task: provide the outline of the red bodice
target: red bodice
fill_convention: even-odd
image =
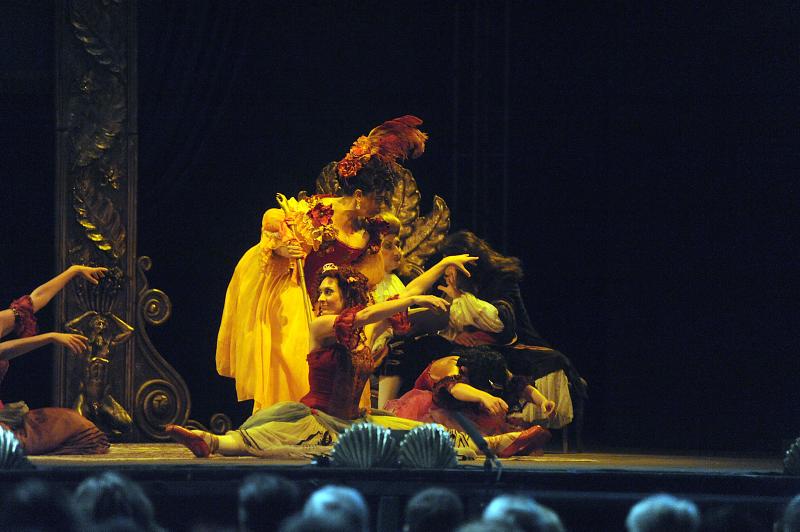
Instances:
[[[14,314],[15,320],[15,324],[13,332],[18,338],[22,338],[32,336],[37,333],[37,322],[33,305],[33,301],[29,295],[25,295],[11,302],[10,307]],[[0,360],[0,386],[10,366],[9,360]],[[0,409],[4,407],[3,403],[0,400]]]
[[[430,374],[432,364],[429,364],[416,380],[413,388],[416,389],[423,390],[432,391],[435,384]]]
[[[342,419],[353,419],[359,417],[359,401],[365,385],[374,369],[374,362],[370,348],[366,345],[363,328],[354,326],[355,314],[364,307],[351,307],[343,311],[337,318],[334,326],[337,343],[311,351],[308,356],[310,392],[300,400],[303,404]]]

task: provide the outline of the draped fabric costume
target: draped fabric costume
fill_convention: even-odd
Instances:
[[[109,446],[108,437],[90,421],[71,409],[51,407],[29,410],[25,402],[18,402],[5,405],[0,400],[0,426],[13,432],[28,455],[56,454],[100,454],[108,452]],[[14,334],[18,337],[26,337],[36,334],[36,322],[33,312],[33,304],[30,296],[23,296],[10,304],[15,316]],[[0,385],[11,363],[3,359],[0,363]]]
[[[405,342],[402,348],[403,356],[388,358],[386,367],[410,382],[418,377],[432,360],[448,354],[453,350],[453,341],[460,332],[470,332],[477,343],[490,345],[504,356],[509,369],[514,375],[527,378],[542,394],[556,402],[556,410],[553,418],[545,419],[538,406],[531,403],[526,404],[521,412],[512,412],[509,418],[519,422],[543,422],[551,428],[559,428],[570,423],[573,418],[573,399],[570,388],[576,393],[581,401],[585,396],[585,384],[567,356],[551,348],[532,326],[517,284],[502,278],[495,278],[482,288],[477,296],[465,291],[453,301],[450,311],[450,321],[448,327],[437,334],[428,335]],[[516,400],[508,405],[516,410]]]
[[[561,427],[571,422],[573,417],[573,401],[582,401],[586,396],[586,385],[568,357],[551,347],[549,343],[543,339],[533,326],[522,298],[519,286],[516,282],[501,277],[491,279],[486,286],[482,287],[478,296],[497,308],[499,318],[504,325],[501,331],[490,334],[491,342],[504,357],[512,374],[526,376],[536,379],[536,387],[547,397],[555,401],[557,406],[556,411],[550,423],[550,427]],[[538,407],[528,404],[522,414],[524,421],[532,421],[537,418]]]
[[[460,428],[459,423],[452,414],[453,411],[458,411],[471,420],[483,434],[490,435],[508,432],[515,429],[506,421],[504,416],[494,416],[482,410],[478,403],[461,401],[452,396],[450,392],[454,385],[460,383],[469,384],[469,380],[460,374],[443,376],[457,361],[458,357],[454,356],[431,362],[415,382],[414,388],[399,398],[387,402],[384,409],[400,417],[412,419],[428,423],[438,423],[449,428]],[[504,390],[503,397],[509,404],[519,401],[520,394],[527,384],[532,384],[522,377],[514,376]]]
[[[278,209],[269,209],[263,216],[260,242],[246,252],[237,265],[227,291],[217,342],[216,365],[218,374],[236,379],[237,396],[240,401],[254,399],[254,411],[282,401],[296,401],[308,392],[308,366],[305,360],[309,350],[308,318],[305,310],[310,293],[315,292],[316,274],[324,263],[334,262],[340,265],[352,265],[357,268],[372,266],[366,252],[374,246],[372,232],[368,245],[363,249],[351,248],[337,239],[337,230],[332,226],[333,210],[331,196],[313,196],[304,200],[289,199],[289,215]],[[308,253],[304,267],[306,287],[301,286],[295,261],[278,255],[273,251],[296,238]]]
[[[422,423],[416,421],[395,417],[386,412],[376,411],[370,414],[358,408],[358,402],[363,388],[375,366],[375,362],[372,351],[367,344],[363,329],[354,325],[355,316],[361,307],[352,307],[345,310],[336,318],[334,328],[337,343],[311,351],[308,355],[310,390],[299,402],[282,402],[256,412],[237,430],[229,433],[241,439],[248,453],[257,456],[267,454],[271,448],[289,445],[330,445],[337,440],[340,433],[354,423],[368,421],[391,429],[408,430]],[[517,436],[515,432],[494,438],[488,443],[499,448],[505,447]],[[475,444],[463,433],[452,431],[457,446],[476,448]],[[394,328],[402,328],[399,322],[395,322]]]

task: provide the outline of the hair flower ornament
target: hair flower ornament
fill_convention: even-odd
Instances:
[[[308,212],[308,214],[311,218],[314,227],[319,227],[331,224],[334,212],[332,205],[326,205],[321,202],[317,202]]]

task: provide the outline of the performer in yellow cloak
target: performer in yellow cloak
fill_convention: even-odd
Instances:
[[[328,165],[322,174],[334,172],[340,195],[314,196],[299,201],[293,198],[286,203],[286,210],[270,209],[263,216],[260,242],[246,252],[237,265],[228,288],[217,342],[216,363],[218,374],[235,379],[238,400],[254,399],[254,412],[281,401],[297,401],[309,391],[307,355],[309,351],[309,320],[306,309],[317,287],[302,285],[296,259],[304,259],[303,272],[308,283],[313,283],[320,268],[326,263],[351,264],[367,276],[374,285],[383,277],[383,266],[380,251],[381,231],[386,227],[377,216],[392,190],[396,159],[421,156],[427,136],[416,128],[423,122],[415,117],[408,115],[384,123],[356,141],[342,160]],[[362,398],[362,404],[368,406],[368,388]]]

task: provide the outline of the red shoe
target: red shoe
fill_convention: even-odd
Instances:
[[[209,446],[202,437],[181,426],[169,424],[165,426],[165,433],[169,435],[173,440],[186,446],[196,457],[203,458],[210,456],[211,451]]]
[[[537,425],[531,427],[524,431],[511,443],[497,454],[499,458],[508,458],[515,455],[527,455],[532,454],[539,455],[543,454],[543,447],[551,438],[551,433],[546,429]]]

